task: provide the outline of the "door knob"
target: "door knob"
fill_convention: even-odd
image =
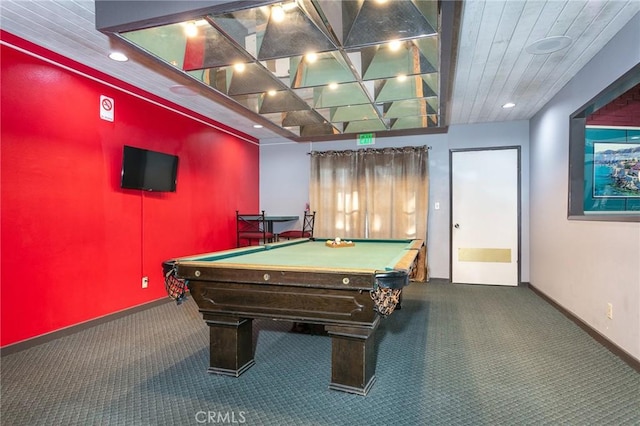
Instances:
[[[454,226],[457,230],[460,226],[459,225],[459,224],[456,223]]]

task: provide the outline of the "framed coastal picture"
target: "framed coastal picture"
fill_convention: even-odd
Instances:
[[[592,185],[594,198],[602,197],[625,198],[640,198],[640,143],[605,143],[593,142],[593,180]]]
[[[568,219],[573,220],[629,222],[640,222],[640,185],[638,178],[640,171],[640,115],[633,109],[637,102],[626,103],[625,99],[634,99],[633,95],[640,89],[640,64],[637,64],[621,77],[581,107],[570,116],[569,134]]]

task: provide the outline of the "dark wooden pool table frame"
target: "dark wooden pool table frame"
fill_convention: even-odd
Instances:
[[[332,340],[332,361],[330,389],[366,395],[375,381],[376,356],[373,336],[380,322],[380,315],[376,313],[370,291],[378,286],[399,288],[409,283],[409,276],[424,268],[424,242],[420,240],[406,240],[398,254],[403,254],[393,266],[377,270],[334,267],[330,265],[302,267],[274,263],[249,265],[234,263],[234,258],[255,250],[273,250],[276,254],[279,247],[298,244],[296,250],[304,250],[309,241],[305,239],[177,259],[170,261],[177,278],[185,280],[190,292],[210,330],[210,373],[239,376],[254,364],[252,321],[255,317],[323,325]],[[225,256],[223,263],[214,263],[207,260],[212,256]],[[370,240],[356,240],[356,244],[375,244]],[[326,249],[329,250],[351,250],[348,248]]]

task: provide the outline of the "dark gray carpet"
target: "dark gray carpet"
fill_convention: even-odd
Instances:
[[[208,375],[208,330],[192,300],[180,306],[169,303],[102,324],[78,333],[1,358],[1,425],[175,425],[218,424],[276,425],[539,425],[544,424],[599,425],[640,425],[640,375],[527,288],[510,288],[454,285],[433,281],[427,284],[414,283],[405,291],[403,309],[384,320],[377,334],[377,381],[367,397],[329,390],[331,341],[327,336],[290,333],[291,323],[262,320],[254,320],[255,365],[239,378]]]

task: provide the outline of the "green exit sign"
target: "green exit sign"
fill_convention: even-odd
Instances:
[[[374,145],[375,143],[375,138],[374,133],[368,133],[364,134],[358,134],[357,145],[359,146]]]

